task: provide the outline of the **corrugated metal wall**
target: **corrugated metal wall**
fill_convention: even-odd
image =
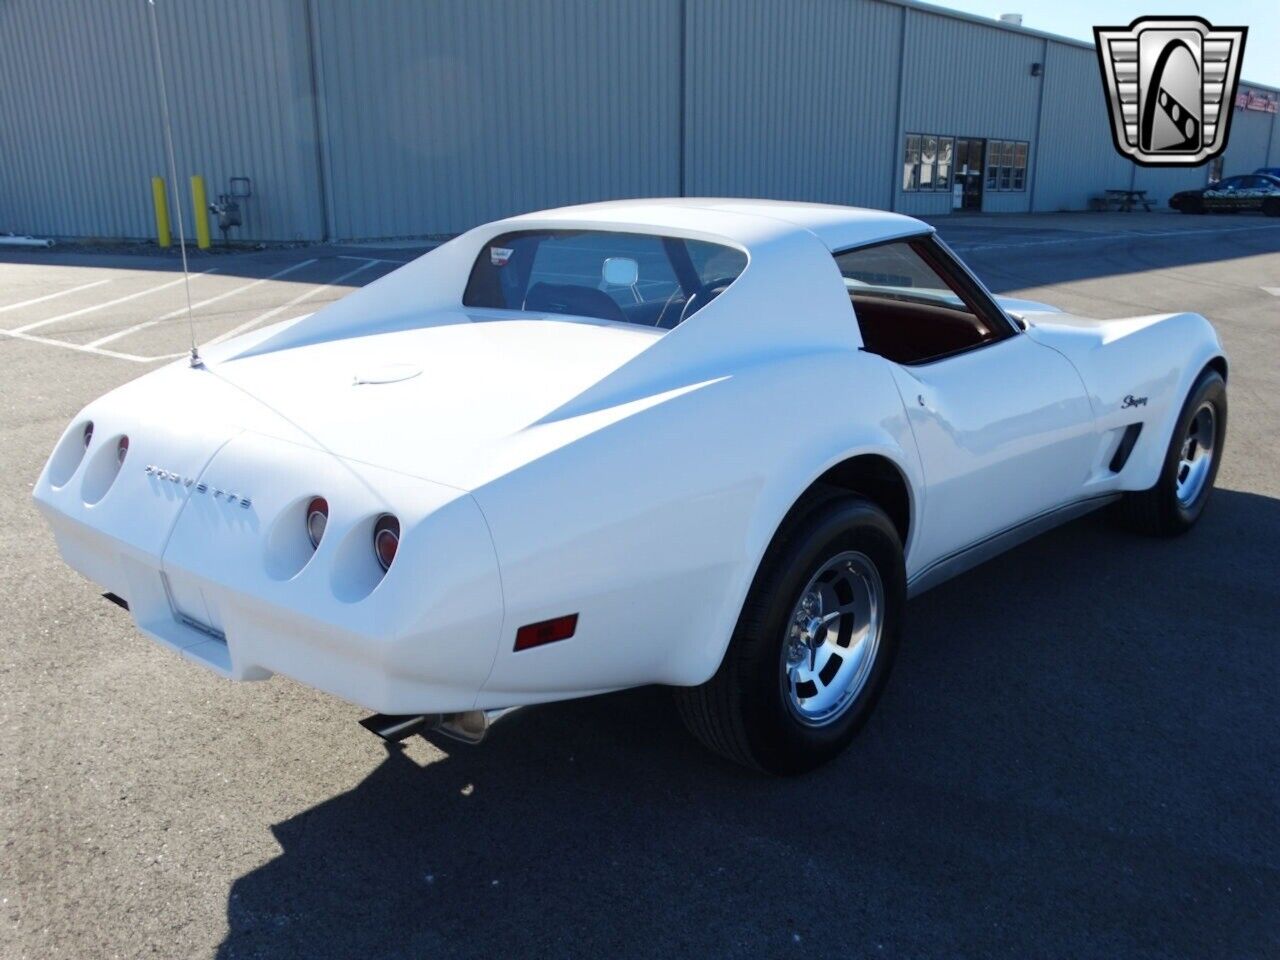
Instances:
[[[1267,163],[1268,150],[1272,136],[1274,115],[1258,111],[1235,109],[1227,148],[1224,154],[1224,172],[1250,172]]]
[[[1045,90],[1038,141],[1034,146],[1033,208],[1042,211],[1078,210],[1087,208],[1090,196],[1108,188],[1128,189],[1134,164],[1115,151],[1095,51],[1049,41],[1046,55],[1044,76]]]
[[[892,142],[896,121],[900,8],[869,0],[688,0],[685,192],[691,195],[755,196],[887,207],[896,160],[883,145]]]
[[[489,0],[480,4],[469,0],[385,0],[374,7],[359,0],[328,0],[315,6],[329,164],[330,235],[340,238],[385,237],[461,231],[480,222],[530,209],[616,197],[674,194],[679,188],[680,9],[678,0]]]
[[[895,0],[400,0],[160,0],[182,193],[189,221],[188,174],[205,174],[211,199],[237,174],[252,178],[254,189],[236,239],[301,240],[402,237],[455,232],[506,213],[596,199],[681,193],[767,196],[887,207],[918,214],[945,214],[951,194],[901,191],[904,133],[1030,141],[1028,190],[985,193],[984,211],[1080,209],[1103,188],[1133,185],[1163,200],[1177,189],[1204,184],[1207,171],[1138,169],[1112,151],[1093,50]],[[144,0],[0,0],[0,151],[0,230],[71,236],[150,237],[153,229],[148,178],[166,170]],[[1236,110],[1226,173],[1280,161],[1275,115]]]
[[[1043,60],[1044,40],[1012,31],[904,8],[906,27],[904,75],[902,98],[902,132],[969,137],[1034,141],[1041,79],[1030,75],[1031,63]],[[947,193],[899,192],[896,209],[912,214],[940,214],[951,210],[951,196]],[[1015,192],[984,192],[983,210],[1024,211],[1029,208],[1029,191]],[[899,155],[903,148],[899,137]]]
[[[119,237],[154,236],[149,177],[167,173],[146,3],[141,0],[46,0],[0,3],[0,60],[6,79],[0,86],[0,229],[56,235]],[[318,239],[321,233],[304,12],[295,0],[223,0],[216,5],[198,0],[172,0],[159,6],[181,189],[189,230],[193,222],[186,179],[192,172],[205,175],[211,200],[236,174],[252,177],[256,196],[244,204],[244,236],[273,240]]]

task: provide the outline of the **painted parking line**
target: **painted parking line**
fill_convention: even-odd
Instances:
[[[35,343],[69,349],[74,351],[140,363],[149,363],[161,360],[172,359],[174,357],[146,357],[113,351],[25,333],[20,330],[0,330],[0,335]]]
[[[110,282],[113,278],[109,277],[80,285],[16,303],[0,306],[0,313],[40,303],[63,296],[93,288]]]
[[[351,278],[383,261],[368,259],[358,267],[321,286],[312,288],[287,302],[237,326],[206,342],[209,346],[232,338],[274,317],[286,310],[337,286]]]
[[[1260,288],[1273,296],[1280,297],[1280,287],[1274,287],[1264,286]]]
[[[1037,246],[1082,243],[1114,242],[1118,240],[1140,240],[1162,238],[1173,238],[1196,235],[1237,233],[1280,229],[1280,223],[1255,226],[1227,228],[1210,228],[1187,230],[1157,231],[1127,231],[1120,233],[1091,233],[1064,238],[988,243],[977,241],[950,241],[949,245],[958,250],[962,249],[968,252]]]
[[[413,261],[397,259],[386,259],[372,258],[350,255],[343,255],[339,254],[336,259],[367,261],[377,263],[382,263],[403,265]]]
[[[294,264],[267,277],[261,278],[190,305],[191,314],[202,308],[253,288],[267,282],[279,279],[318,261],[314,258]],[[109,334],[91,342],[87,346],[98,347],[130,335],[139,331],[186,314],[188,307],[182,306],[158,317]]]
[[[73,311],[24,325],[8,332],[12,334],[23,333],[59,322],[77,317],[145,296],[185,283],[186,277],[179,277],[173,281],[149,288],[108,301],[98,303]],[[206,275],[217,272],[217,267],[190,275],[193,280]]]

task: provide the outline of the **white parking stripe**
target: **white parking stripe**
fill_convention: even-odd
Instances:
[[[0,313],[39,303],[62,296],[96,287],[110,282],[112,278],[106,278],[67,289],[58,291],[21,302],[0,306]]]
[[[1264,286],[1260,288],[1266,292],[1276,297],[1280,297],[1280,287],[1272,287]]]
[[[1137,240],[1156,238],[1172,238],[1202,234],[1222,234],[1279,229],[1280,225],[1263,225],[1258,226],[1227,228],[1211,228],[1169,231],[1127,231],[1116,233],[1093,233],[1065,238],[1059,238],[990,243],[979,241],[949,241],[949,245],[956,250],[977,251],[1047,245],[1056,245],[1078,243],[1103,242],[1107,243],[1132,239]]]
[[[380,261],[371,260],[326,284],[309,290],[287,302],[252,319],[208,341],[208,345],[217,344],[238,335],[294,306],[318,295],[362,272]]]
[[[25,332],[65,320],[80,316],[160,291],[183,283],[185,278],[180,277],[172,281],[108,301],[96,304],[29,324],[8,332],[12,334]],[[190,275],[193,280],[205,275],[218,272],[215,267],[205,271]]]
[[[70,342],[23,333],[21,330],[0,330],[0,335],[31,342],[70,349],[75,351],[141,363],[150,363],[158,360],[173,359],[173,357],[161,357],[151,358],[99,349],[88,345],[83,345]]]
[[[380,263],[397,264],[402,265],[411,262],[407,260],[393,259],[381,259],[355,256],[351,255],[337,255],[338,259],[365,261],[376,263]]]
[[[263,283],[281,278],[306,266],[316,263],[317,259],[310,259],[290,266],[270,276],[258,279],[191,305],[192,312],[211,304],[248,290]],[[186,306],[178,308],[152,320],[145,321],[122,330],[114,332],[92,342],[87,346],[96,347],[120,339],[161,322],[175,318],[186,313]]]

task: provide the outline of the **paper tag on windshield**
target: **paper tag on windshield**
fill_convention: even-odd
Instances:
[[[490,254],[491,264],[498,267],[505,266],[513,254],[513,249],[500,247],[490,247]]]

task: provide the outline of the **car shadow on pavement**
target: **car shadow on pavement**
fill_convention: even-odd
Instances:
[[[1280,593],[1276,587],[1280,500],[1219,489],[1201,524],[1185,538],[1163,541],[1116,532],[1100,514],[1065,527],[912,601],[902,655],[881,706],[852,748],[833,765],[798,780],[761,778],[708,756],[683,732],[666,691],[655,688],[524,710],[499,724],[481,749],[439,742],[447,756],[422,765],[422,748],[394,749],[360,785],[272,827],[282,854],[233,883],[221,957],[828,956],[1262,956],[1280,948],[1280,799],[1273,780],[1280,752]]]

